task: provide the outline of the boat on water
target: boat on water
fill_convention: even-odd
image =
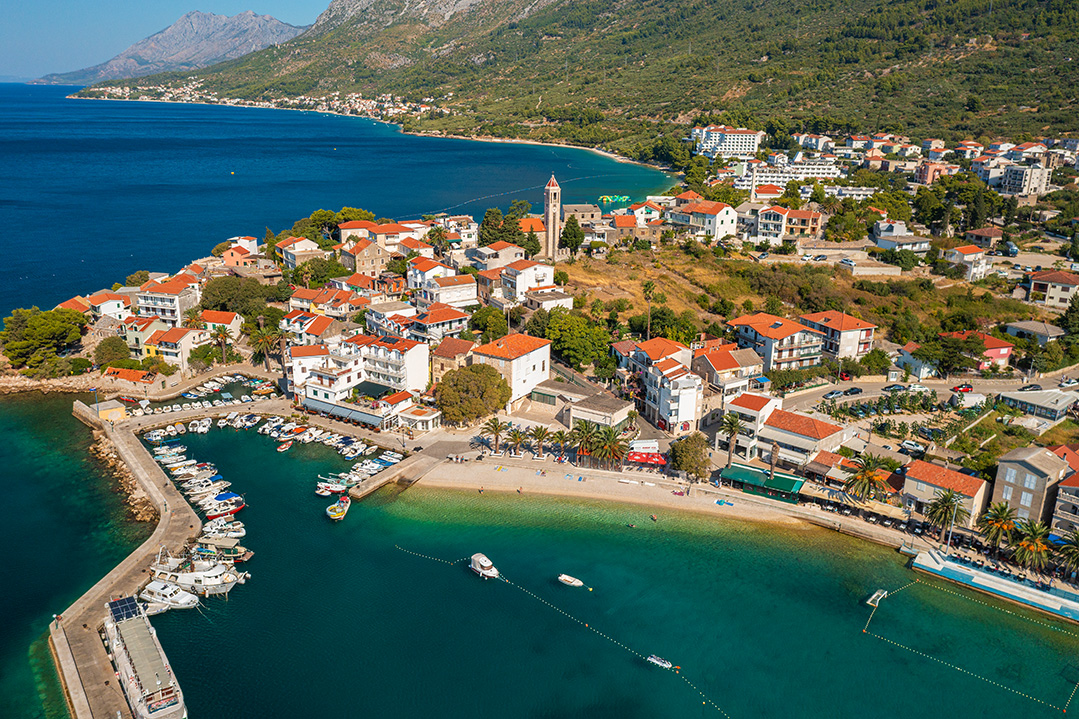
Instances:
[[[585,585],[581,580],[566,574],[559,574],[557,578],[559,582],[560,582],[568,586],[578,587],[582,587]]]
[[[226,594],[234,587],[245,582],[250,573],[237,570],[231,565],[211,560],[173,557],[162,549],[150,568],[151,576],[155,579],[177,585],[182,589],[203,596]]]
[[[481,553],[476,553],[471,557],[470,564],[470,569],[484,579],[500,577],[500,573],[487,556]]]
[[[290,440],[280,444],[277,448],[277,452],[284,452],[291,448],[294,442]]]
[[[212,502],[203,508],[206,512],[206,520],[212,520],[233,515],[240,511],[246,506],[243,497],[237,494],[230,492],[225,492],[212,498]]]
[[[647,660],[648,662],[666,669],[670,669],[674,666],[671,662],[658,656],[653,654],[648,657]]]
[[[138,598],[150,605],[155,604],[164,605],[166,609],[180,609],[197,607],[199,603],[198,596],[184,590],[176,584],[153,579],[140,593]]]
[[[329,518],[336,521],[343,519],[349,510],[351,503],[351,499],[346,495],[341,497],[338,501],[326,508],[326,513]]]
[[[182,692],[152,625],[134,597],[127,596],[109,601],[106,606],[107,611],[104,623],[104,637],[111,660],[116,670],[116,677],[135,719],[184,719],[187,715]]]
[[[216,537],[208,537],[204,536],[197,540],[196,545],[193,550],[194,556],[203,559],[215,560],[220,562],[229,563],[245,562],[252,558],[254,553],[250,550],[240,545],[238,538]]]
[[[337,482],[318,482],[316,488],[325,490],[331,493],[343,493],[347,491],[348,487],[344,484]]]

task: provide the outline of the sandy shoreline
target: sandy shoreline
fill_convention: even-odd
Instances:
[[[257,109],[303,112],[361,119],[397,127],[401,133],[409,136],[442,139],[451,139],[481,142],[530,145],[546,147],[556,147],[580,150],[594,153],[621,163],[632,164],[663,172],[673,184],[677,182],[677,176],[671,168],[639,161],[601,149],[564,143],[546,142],[515,138],[500,138],[484,136],[448,134],[439,131],[406,132],[400,123],[368,116],[324,110],[276,107],[268,108],[251,105],[237,105],[225,103],[185,102],[180,101],[139,98],[134,99],[111,97],[80,97],[68,94],[67,99],[127,102],[146,102],[166,104],[197,105],[207,105],[225,107],[239,107]]]

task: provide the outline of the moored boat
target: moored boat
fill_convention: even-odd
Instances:
[[[500,573],[487,556],[481,553],[475,553],[471,558],[470,563],[470,567],[473,571],[484,579],[500,577]]]
[[[344,518],[350,508],[351,500],[347,495],[343,495],[338,501],[326,508],[326,515],[332,520],[338,521]]]
[[[134,597],[123,597],[108,602],[104,626],[104,633],[108,654],[116,670],[116,677],[135,719],[184,719],[187,715],[181,690],[155,632],[145,613]]]
[[[153,604],[162,604],[171,609],[180,608],[195,608],[199,603],[198,596],[185,591],[178,585],[153,579],[139,594],[139,599],[145,602]]]
[[[293,444],[292,439],[281,444],[277,448],[277,452],[284,452],[291,448],[292,444]]]
[[[585,585],[581,580],[566,574],[558,574],[558,581],[568,586],[578,587],[582,587]]]
[[[656,665],[666,669],[671,669],[673,666],[671,662],[658,656],[653,654],[648,657],[647,660],[648,662]]]

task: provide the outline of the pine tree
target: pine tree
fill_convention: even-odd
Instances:
[[[569,250],[571,255],[575,255],[584,240],[584,233],[579,224],[575,215],[570,215],[565,224],[560,239],[560,246]]]

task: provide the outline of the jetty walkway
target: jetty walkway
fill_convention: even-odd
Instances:
[[[99,633],[104,620],[106,602],[114,596],[133,594],[146,582],[149,563],[163,545],[176,552],[202,529],[200,519],[125,422],[114,427],[97,419],[96,414],[80,402],[75,402],[74,414],[86,424],[104,431],[160,515],[158,526],[147,540],[77,600],[50,625],[50,644],[74,719],[130,717],[130,711]]]

